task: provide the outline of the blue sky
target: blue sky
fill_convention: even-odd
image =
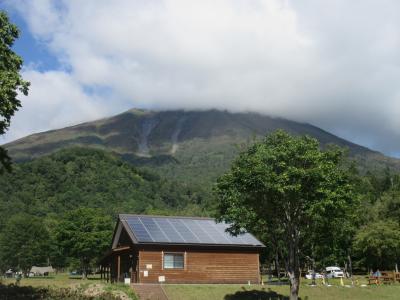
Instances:
[[[323,2],[315,0],[298,1],[276,0],[207,0],[194,2],[181,0],[120,0],[116,1],[74,0],[3,0],[0,5],[23,32],[13,48],[25,59],[23,74],[32,84],[29,96],[22,98],[23,107],[14,117],[10,130],[2,140],[7,142],[35,132],[58,128],[115,114],[133,107],[156,109],[227,109],[231,111],[253,111],[313,124],[349,140],[394,156],[400,155],[400,52],[400,4],[396,1],[379,2],[371,0],[350,2],[341,0]]]
[[[9,16],[12,22],[17,25],[20,30],[20,37],[16,41],[13,47],[14,51],[20,55],[24,60],[24,65],[34,65],[36,69],[40,71],[44,71],[53,70],[61,68],[56,56],[52,55],[52,53],[48,51],[46,44],[35,39],[29,30],[28,26],[24,20],[19,14],[12,10],[9,10]]]

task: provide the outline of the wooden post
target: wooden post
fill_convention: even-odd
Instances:
[[[118,255],[117,270],[117,281],[120,282],[120,255]]]
[[[136,274],[137,278],[136,279],[136,283],[141,283],[140,269],[140,265],[141,259],[140,260],[141,251],[139,251],[137,257],[136,270]],[[161,267],[163,267],[163,262],[162,265]]]
[[[258,276],[258,283],[259,285],[262,281],[262,274],[260,274],[260,262],[259,253],[257,253],[257,260]]]

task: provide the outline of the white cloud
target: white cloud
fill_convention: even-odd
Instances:
[[[184,0],[136,0],[102,1],[98,0],[32,1],[12,1],[12,3],[28,23],[35,36],[46,43],[50,49],[71,72],[66,75],[73,81],[86,109],[82,117],[87,115],[97,100],[83,91],[83,86],[109,89],[114,99],[119,99],[124,107],[130,106],[166,109],[223,108],[235,111],[252,110],[297,120],[310,122],[358,142],[389,153],[400,152],[399,107],[400,86],[398,80],[400,73],[400,4],[396,1],[355,1],[213,0],[192,1]],[[43,120],[43,129],[54,125]],[[73,109],[64,114],[74,114]],[[58,89],[53,97],[62,91]],[[61,118],[57,126],[62,126]]]
[[[20,97],[22,101],[22,107],[16,114],[12,121],[11,127],[9,131],[6,135],[4,141],[9,141],[33,133],[66,126],[90,120],[94,120],[104,116],[109,113],[111,106],[106,100],[96,95],[88,95],[72,76],[64,72],[52,71],[42,73],[34,70],[27,70],[23,72],[23,77],[31,82],[29,97]]]

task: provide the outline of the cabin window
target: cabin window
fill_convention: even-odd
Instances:
[[[166,253],[165,252],[163,262],[164,260],[164,266],[163,264],[164,269],[183,269],[184,267],[184,254],[182,253]]]

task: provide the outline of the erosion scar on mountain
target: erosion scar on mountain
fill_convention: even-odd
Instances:
[[[148,142],[148,138],[150,135],[152,130],[157,126],[159,122],[157,119],[153,118],[148,118],[150,119],[144,119],[142,124],[142,128],[141,132],[140,139],[138,146],[138,151],[137,156],[150,157],[150,152]]]
[[[188,117],[184,116],[180,118],[176,124],[175,130],[174,131],[171,137],[172,146],[171,150],[171,154],[175,154],[178,149],[179,145],[178,144],[179,133],[180,134],[182,130],[182,127],[187,118]]]

